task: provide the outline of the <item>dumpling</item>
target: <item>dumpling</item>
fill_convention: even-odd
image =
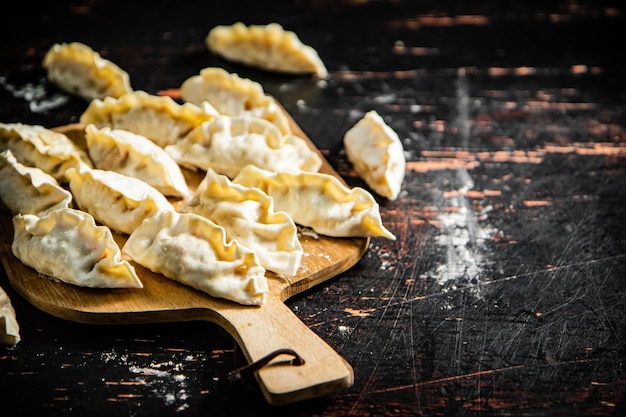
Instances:
[[[19,343],[21,339],[19,325],[17,321],[15,311],[6,292],[0,287],[0,344],[11,345],[15,345]]]
[[[329,174],[305,172],[297,174],[282,172],[271,172],[249,165],[240,171],[232,182],[249,187],[258,188],[273,198],[275,209],[287,212],[298,225],[309,227],[319,234],[335,237],[369,237],[378,236],[395,240],[395,236],[383,226],[379,210],[379,206],[371,194],[364,189],[357,187],[350,189],[345,186],[335,177]]]
[[[143,180],[167,196],[187,198],[190,192],[187,183],[179,165],[166,151],[144,136],[121,129],[113,129],[106,127],[99,129],[94,125],[90,124],[85,127],[85,136],[88,154],[97,169],[114,171]]]
[[[273,98],[265,93],[261,84],[246,78],[241,78],[237,74],[228,72],[222,68],[216,67],[209,67],[201,70],[199,75],[192,76],[183,82],[180,88],[181,98],[186,101],[201,106],[207,101],[219,114],[230,116],[238,116],[249,115],[265,119],[276,125],[280,130],[282,134],[292,133],[288,118]]]
[[[67,171],[69,182],[69,187],[79,208],[89,213],[99,222],[117,232],[128,234],[132,233],[146,217],[150,217],[163,210],[174,210],[174,208],[164,195],[143,181],[116,172],[89,168],[82,166],[77,169],[73,168]]]
[[[396,132],[391,129],[377,112],[373,110],[370,111],[350,129],[344,135],[344,147],[348,158],[357,172],[376,193],[391,200],[395,200],[400,193],[405,173],[406,162],[403,147]]]
[[[143,222],[129,237],[122,250],[137,263],[166,277],[207,293],[215,297],[227,299],[243,305],[260,305],[264,303],[268,290],[268,284],[264,269],[260,264],[254,252],[235,241],[227,242],[224,229],[205,218],[191,213],[179,213],[172,211],[163,211]]]
[[[107,97],[102,100],[96,99],[91,101],[88,107],[80,116],[80,122],[85,125],[92,124],[100,128],[107,126],[116,129],[127,130],[146,137],[162,147],[170,145],[175,143],[184,137],[194,128],[202,123],[214,119],[214,115],[191,103],[179,104],[170,97],[151,95],[143,91],[135,91],[117,98]]]
[[[184,166],[206,170],[210,168],[219,173],[233,178],[245,165],[252,164],[264,169],[282,171],[318,171],[322,163],[320,156],[308,146],[303,139],[294,135],[282,135],[276,126],[266,120],[249,116],[232,117],[224,116],[219,116],[212,121],[204,123],[189,133],[187,137],[176,144],[165,148],[168,153],[180,164]]]
[[[9,149],[0,153],[0,200],[14,216],[19,213],[26,214],[44,214],[49,211],[57,209],[70,207],[72,199],[72,194],[60,186],[55,178],[38,168],[25,166],[17,161]]]
[[[117,98],[132,91],[128,73],[112,62],[101,57],[101,55],[85,44],[78,42],[54,44],[48,51],[44,57],[43,66],[47,71],[48,78],[60,87],[70,93],[81,97],[87,100],[98,99],[109,96]]]
[[[260,190],[232,183],[226,176],[220,175],[209,169],[205,177],[188,203],[181,211],[200,215],[207,218],[225,229],[227,240],[236,240],[256,253],[263,267],[279,274],[294,275],[299,267],[303,253],[303,249],[299,241],[297,228],[293,220],[287,213],[274,211],[272,199]]]
[[[105,288],[142,288],[143,286],[131,264],[123,259],[120,249],[113,239],[111,232],[107,227],[96,225],[94,218],[84,211],[68,208],[52,211],[41,217],[31,214],[19,214],[13,217],[14,237],[12,244],[12,252],[24,264],[33,268],[40,273],[64,282],[79,286]]]
[[[220,55],[229,60],[271,71],[299,74],[314,74],[321,78],[325,78],[329,73],[315,49],[308,45],[303,44],[295,33],[291,31],[285,31],[279,23],[271,23],[267,25],[253,25],[247,26],[240,21],[232,25],[219,25],[210,30],[205,41],[209,50],[214,53]]]
[[[91,167],[92,163],[86,153],[64,134],[46,128],[42,126],[17,123],[0,124],[0,151],[10,150],[18,161],[24,165],[38,167],[61,182],[66,182],[65,172],[68,168],[76,167],[81,163]]]

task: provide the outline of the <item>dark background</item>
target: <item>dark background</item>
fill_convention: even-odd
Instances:
[[[623,44],[626,8],[618,1],[289,1],[124,1],[22,2],[5,12],[0,30],[0,121],[57,126],[76,122],[88,104],[51,86],[40,63],[52,43],[82,41],[129,72],[133,88],[155,94],[178,86],[206,66],[219,66],[258,82],[283,105],[349,184],[364,186],[351,169],[342,150],[342,136],[367,110],[376,109],[403,140],[408,164],[402,195],[395,201],[379,200],[384,223],[397,237],[396,241],[374,239],[360,263],[334,279],[287,302],[296,314],[354,367],[355,381],[353,387],[331,396],[283,407],[268,406],[258,392],[225,382],[225,374],[244,363],[234,340],[214,324],[201,322],[120,326],[92,326],[64,321],[35,309],[13,291],[3,272],[0,283],[12,300],[23,338],[16,347],[0,347],[0,414],[20,412],[41,416],[270,415],[314,416],[427,415],[624,415],[626,231],[625,223],[626,99]],[[203,40],[213,26],[240,21],[251,24],[279,23],[316,49],[330,72],[327,81],[270,73],[230,63],[208,52]]]

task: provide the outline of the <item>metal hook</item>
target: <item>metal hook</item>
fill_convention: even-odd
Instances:
[[[288,364],[292,366],[301,366],[305,363],[304,359],[293,350],[292,349],[282,348],[274,351],[254,362],[230,372],[227,376],[228,381],[231,382],[243,381],[268,364],[276,357],[282,355],[289,355],[293,357]]]

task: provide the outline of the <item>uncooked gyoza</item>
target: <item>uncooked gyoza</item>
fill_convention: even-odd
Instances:
[[[261,84],[246,78],[241,78],[237,74],[228,72],[222,68],[216,67],[209,67],[201,70],[199,75],[192,76],[183,82],[180,88],[181,99],[202,107],[207,102],[220,114],[230,116],[238,116],[249,115],[265,119],[276,125],[284,135],[292,132],[289,123],[285,114],[274,99],[265,93]]]
[[[0,344],[15,345],[21,340],[19,325],[17,321],[15,311],[9,298],[6,292],[0,287]]]
[[[300,74],[315,74],[322,79],[329,74],[326,68],[315,49],[308,45],[303,44],[296,34],[291,31],[285,31],[279,23],[271,23],[267,25],[253,25],[247,26],[240,21],[232,25],[222,25],[212,28],[206,38],[206,43],[209,50],[229,60],[271,71]]]
[[[143,286],[130,263],[122,259],[120,249],[113,239],[111,232],[107,227],[96,225],[94,218],[84,211],[67,208],[49,212],[41,217],[31,214],[19,214],[13,217],[14,237],[11,248],[14,255],[26,265],[31,267],[40,273],[64,282],[80,286],[106,288],[142,288]]]
[[[108,171],[81,166],[77,169],[73,168],[67,171],[70,189],[79,208],[87,212],[104,225],[119,233],[131,234],[145,218],[150,217],[163,210],[175,210],[171,204],[162,193],[141,180],[112,171]]]
[[[167,196],[186,198],[189,194],[189,189],[180,167],[163,148],[141,135],[121,129],[112,129],[106,126],[100,129],[90,124],[85,127],[85,135],[88,153],[96,168],[104,170],[116,171],[125,175],[141,179]]]
[[[25,166],[17,161],[9,149],[0,153],[0,200],[14,216],[19,213],[26,214],[41,214],[59,208],[69,207],[72,200],[72,194],[60,186],[55,178],[38,168]]]
[[[91,101],[89,105],[79,118],[82,124],[93,124],[99,128],[107,126],[116,129],[127,130],[145,136],[160,146],[164,147],[175,143],[184,137],[194,128],[202,123],[214,119],[214,115],[191,103],[179,104],[169,97],[152,95],[142,91],[134,91],[117,98],[107,97],[102,100],[96,99]]]
[[[132,91],[128,73],[112,62],[104,58],[85,44],[78,42],[54,44],[48,51],[43,59],[43,66],[47,71],[48,78],[53,82],[71,94],[77,95],[87,100],[100,99],[109,96],[117,98]]]
[[[379,236],[395,240],[395,236],[383,226],[379,210],[379,206],[371,194],[364,189],[357,187],[350,189],[342,184],[335,176],[322,173],[302,172],[298,174],[283,172],[272,172],[250,165],[242,169],[232,182],[249,187],[256,187],[273,198],[275,209],[287,212],[297,224],[309,227],[319,234],[336,237],[368,237]]]
[[[298,269],[303,253],[303,249],[298,239],[297,228],[293,220],[287,213],[274,211],[272,199],[260,190],[232,183],[226,176],[218,174],[209,169],[205,177],[188,203],[181,211],[194,213],[205,217],[224,228],[228,240],[236,240],[256,252],[263,267],[280,274],[294,275]]]
[[[61,182],[66,182],[65,171],[69,168],[84,164],[91,167],[92,163],[86,153],[64,134],[49,129],[39,125],[31,125],[19,123],[0,123],[0,151],[10,150],[16,159],[22,164],[39,168]]]
[[[344,147],[348,158],[358,173],[371,188],[378,194],[391,200],[395,200],[399,195],[404,177],[406,164],[403,147],[396,132],[391,129],[377,112],[373,110],[370,111],[350,129],[344,134]]]
[[[266,120],[250,116],[229,117],[225,116],[217,116],[214,120],[204,123],[189,133],[185,139],[164,149],[180,164],[195,169],[207,170],[211,168],[218,173],[233,177],[245,166],[251,164],[267,170],[288,171],[296,172],[303,171],[318,171],[322,163],[318,154],[308,147],[303,139],[292,134],[282,135],[276,126]]]
[[[264,303],[268,290],[268,284],[265,272],[254,252],[236,241],[227,241],[224,229],[204,217],[191,213],[179,213],[172,211],[163,211],[145,220],[130,236],[121,250],[139,264],[155,272],[219,298],[227,299],[245,305],[260,305]]]

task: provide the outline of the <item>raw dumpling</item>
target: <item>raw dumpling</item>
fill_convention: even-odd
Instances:
[[[265,70],[299,74],[314,74],[321,78],[325,78],[329,73],[315,49],[310,46],[303,44],[295,33],[291,31],[285,31],[279,23],[271,23],[267,25],[255,25],[247,26],[240,22],[230,25],[222,25],[214,27],[206,37],[206,44],[210,51],[232,61],[260,68]]]
[[[38,168],[25,166],[17,161],[9,149],[0,153],[0,200],[14,216],[19,213],[26,214],[44,214],[49,211],[59,208],[66,208],[70,206],[72,199],[72,194],[60,186],[55,178]]]
[[[90,167],[93,166],[87,154],[65,135],[38,125],[30,125],[18,123],[0,124],[0,152],[9,149],[17,160],[24,165],[38,167],[61,182],[66,182],[65,172],[68,168],[75,167],[82,163]]]
[[[229,73],[221,67],[209,67],[201,70],[199,75],[192,76],[183,82],[180,89],[180,93],[183,100],[201,106],[207,101],[219,114],[230,116],[238,116],[249,115],[265,119],[276,125],[280,130],[282,134],[292,133],[288,118],[273,98],[265,93],[260,83],[241,77],[234,73]]]
[[[224,116],[219,116],[212,121],[202,124],[195,129],[183,140],[176,144],[165,148],[168,153],[181,165],[204,170],[211,168],[216,172],[233,178],[244,166],[251,164],[264,169],[282,171],[317,171],[322,165],[321,159],[317,153],[309,148],[303,139],[294,135],[282,135],[276,126],[266,120],[249,116],[232,117]]]
[[[81,166],[77,169],[73,168],[67,171],[70,189],[79,208],[91,214],[95,219],[116,232],[130,234],[145,218],[150,217],[162,210],[174,210],[174,208],[164,195],[143,181],[112,171],[108,171]]]
[[[8,296],[4,290],[0,287],[0,344],[11,345],[16,345],[21,339],[19,325],[17,321],[15,311]]]
[[[107,97],[102,100],[94,99],[80,117],[81,124],[92,124],[100,128],[107,126],[116,129],[127,130],[146,137],[162,147],[173,144],[186,136],[188,132],[202,123],[214,119],[214,115],[191,103],[179,104],[170,97],[166,96],[155,96],[142,91],[135,91],[124,95],[119,98]]]
[[[329,174],[305,172],[297,174],[266,171],[250,165],[241,170],[232,182],[249,187],[257,187],[274,199],[275,210],[286,211],[297,224],[309,227],[319,234],[335,237],[368,237],[379,236],[394,240],[395,236],[383,226],[378,205],[372,195],[364,189],[357,187],[350,189],[345,186],[335,177]]]
[[[367,185],[380,195],[394,201],[399,195],[404,177],[406,163],[403,147],[396,132],[391,129],[377,112],[373,110],[368,113],[350,129],[344,134],[344,147],[349,160],[353,165],[358,174],[363,178]]]
[[[145,137],[122,129],[113,129],[106,127],[100,129],[90,124],[85,127],[85,135],[88,153],[96,168],[104,170],[116,171],[125,175],[141,179],[167,196],[187,198],[189,194],[189,189],[180,167],[164,149]]]
[[[227,243],[224,229],[205,218],[191,213],[177,213],[173,211],[163,211],[143,222],[129,237],[122,250],[140,265],[169,278],[207,293],[215,297],[227,299],[245,305],[260,305],[264,303],[268,290],[268,284],[264,269],[260,264],[254,252],[234,240]]]
[[[68,208],[52,211],[41,217],[30,214],[19,214],[13,217],[14,237],[12,244],[13,254],[26,265],[31,267],[42,274],[48,275],[58,280],[79,286],[105,288],[142,288],[143,286],[131,264],[122,259],[120,249],[113,239],[111,232],[107,227],[96,225],[94,218],[84,211]]]
[[[117,98],[132,91],[128,73],[112,62],[103,58],[88,46],[78,42],[55,44],[48,50],[43,61],[43,67],[47,70],[49,79],[63,89],[72,94],[77,95],[87,100],[98,99],[109,96]]]
[[[232,183],[226,176],[220,175],[209,169],[205,177],[188,203],[181,211],[194,213],[205,217],[224,228],[228,240],[236,240],[256,253],[263,267],[279,274],[294,275],[299,267],[303,253],[303,249],[298,239],[297,228],[293,220],[287,213],[274,211],[272,199],[260,190]]]

